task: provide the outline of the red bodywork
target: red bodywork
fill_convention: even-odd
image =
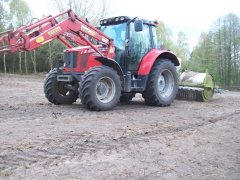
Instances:
[[[165,58],[170,60],[176,65],[174,66],[179,66],[179,62],[176,56],[173,52],[167,50],[163,50],[153,49],[145,55],[142,60],[138,70],[138,75],[148,75],[150,72],[153,65],[157,59],[161,58]]]
[[[93,49],[89,46],[85,46],[83,47],[79,47],[68,49],[64,51],[65,53],[70,52],[77,52],[78,55],[77,56],[76,67],[74,68],[73,69],[74,72],[84,72],[91,68],[95,66],[100,66],[103,64],[96,60],[95,59],[96,57]],[[103,48],[100,47],[102,46],[97,46],[101,52],[104,56],[107,54],[107,50]],[[66,72],[71,72],[71,70],[69,67],[65,67],[64,70]],[[96,54],[96,55],[100,56],[97,54]]]

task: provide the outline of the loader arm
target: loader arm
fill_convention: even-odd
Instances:
[[[72,42],[80,46],[89,46],[102,57],[104,55],[100,53],[99,46],[94,45],[88,38],[89,37],[95,39],[98,43],[102,45],[101,47],[107,48],[106,58],[110,58],[114,57],[114,47],[113,40],[96,28],[82,19],[78,17],[72,10],[68,10],[61,13],[55,16],[50,16],[36,22],[23,26],[22,26],[15,30],[5,31],[7,32],[0,33],[0,45],[2,45],[0,48],[0,53],[12,53],[20,51],[31,51],[43,45],[56,39],[60,40],[63,44],[69,48],[73,48]],[[57,19],[65,19],[60,22],[57,21]]]

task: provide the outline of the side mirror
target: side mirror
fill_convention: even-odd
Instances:
[[[134,27],[136,32],[139,32],[143,30],[143,21],[141,20],[138,20],[134,21]]]

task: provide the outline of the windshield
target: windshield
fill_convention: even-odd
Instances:
[[[114,45],[118,48],[123,50],[125,49],[125,45],[126,29],[126,23],[122,23],[122,24],[113,25],[105,26],[101,26],[101,31],[108,36],[114,40]]]

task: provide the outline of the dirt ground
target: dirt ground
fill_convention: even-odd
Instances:
[[[175,100],[171,107],[148,107],[139,94],[131,103],[118,105],[114,110],[105,112],[90,112],[83,107],[79,100],[74,105],[58,106],[50,104],[44,96],[43,87],[44,75],[25,76],[9,75],[0,74],[0,179],[122,179],[240,179],[240,92],[226,92],[222,94],[215,94],[213,100],[204,103]]]

